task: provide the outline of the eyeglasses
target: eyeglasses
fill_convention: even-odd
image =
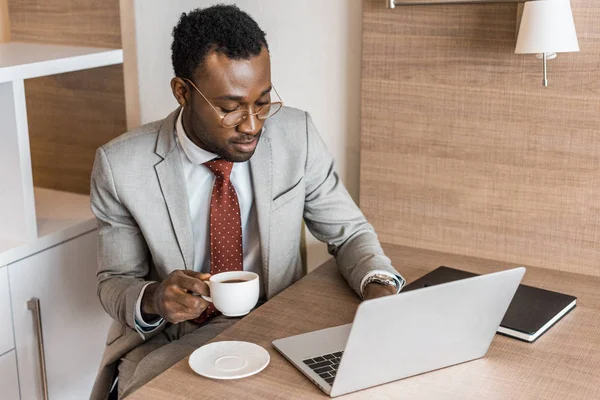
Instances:
[[[247,109],[236,110],[229,112],[224,115],[221,114],[216,108],[196,86],[190,79],[184,78],[182,79],[187,81],[204,99],[213,109],[220,119],[220,125],[225,128],[232,128],[241,124],[251,116],[255,116],[260,120],[265,120],[276,114],[284,106],[279,95],[274,86],[272,86],[280,101],[276,102],[271,102],[261,106],[254,113],[250,113]]]

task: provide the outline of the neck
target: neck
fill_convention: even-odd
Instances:
[[[184,130],[184,134],[198,147],[204,150],[209,151],[200,141],[201,140],[197,139],[196,135],[190,134],[193,130],[189,121],[190,117],[188,113],[187,108],[183,108],[182,123]]]

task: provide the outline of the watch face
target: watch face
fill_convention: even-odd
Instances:
[[[368,284],[372,283],[381,284],[379,285],[393,286],[396,290],[397,294],[403,286],[403,282],[400,282],[395,276],[391,276],[386,274],[374,274],[366,279],[361,288],[361,295],[364,290]]]
[[[380,284],[394,286],[398,287],[397,286],[396,280],[392,278],[387,276],[386,276],[377,275],[372,277],[372,281],[371,279],[370,282],[374,282]]]

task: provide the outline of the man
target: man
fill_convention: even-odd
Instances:
[[[172,91],[180,107],[165,119],[141,127],[118,138],[97,150],[91,185],[91,203],[99,225],[100,246],[99,250],[98,293],[103,306],[114,320],[92,397],[104,400],[115,386],[122,399],[237,321],[218,315],[198,294],[210,294],[205,280],[220,270],[250,270],[260,275],[262,300],[268,300],[304,275],[299,245],[303,222],[317,238],[327,243],[330,254],[335,256],[341,272],[353,289],[365,299],[398,293],[404,282],[382,250],[374,232],[348,194],[333,167],[333,161],[307,113],[284,106],[271,82],[269,51],[264,33],[251,17],[234,6],[220,5],[183,14],[173,32],[172,57],[175,77],[171,82]]]

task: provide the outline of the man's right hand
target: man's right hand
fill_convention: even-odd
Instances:
[[[208,307],[209,303],[199,296],[196,296],[191,293],[210,296],[209,286],[204,282],[210,278],[211,274],[205,274],[188,270],[176,270],[160,283],[153,283],[148,286],[145,291],[142,300],[142,311],[144,319],[151,320],[153,316],[157,315],[169,322],[176,323],[197,318]]]

